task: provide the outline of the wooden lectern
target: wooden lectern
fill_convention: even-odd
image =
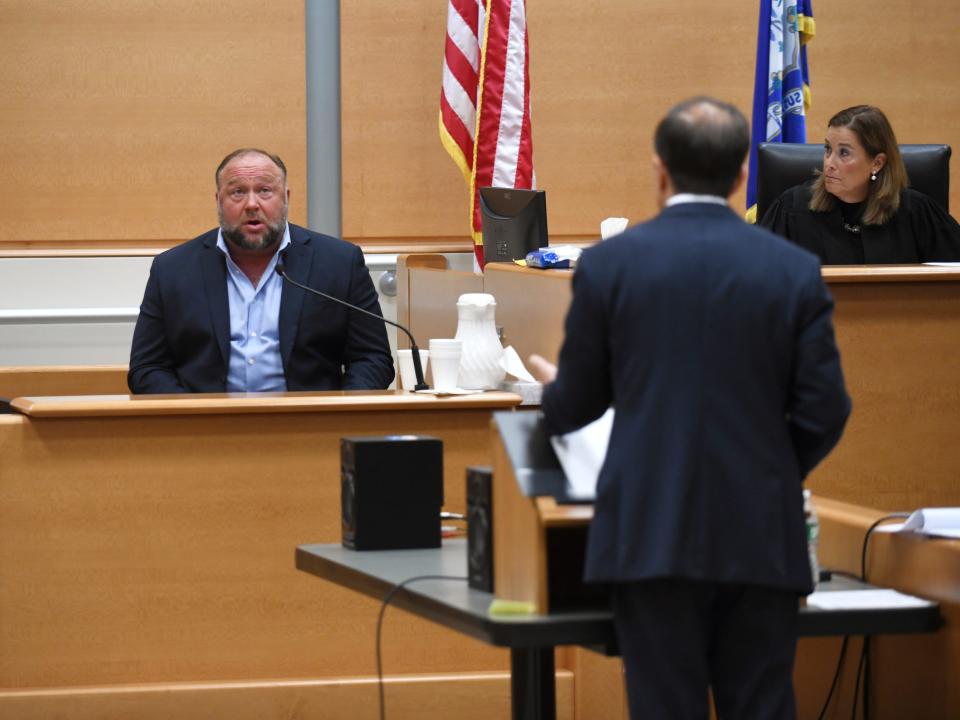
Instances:
[[[492,419],[494,595],[500,599],[531,603],[536,613],[605,607],[607,603],[605,593],[582,582],[586,532],[593,513],[593,504],[566,503],[566,479],[541,425],[539,411],[522,411],[509,413],[496,412]]]

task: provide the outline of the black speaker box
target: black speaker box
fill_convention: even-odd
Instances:
[[[357,550],[436,548],[441,546],[440,513],[443,501],[442,441],[436,438],[413,436],[390,436],[386,437],[349,437],[341,439],[341,476],[342,542],[345,547]]]
[[[469,587],[492,593],[494,588],[493,567],[493,516],[492,493],[492,472],[490,467],[468,467],[466,472],[468,580]]]

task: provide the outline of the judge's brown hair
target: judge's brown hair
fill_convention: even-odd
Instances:
[[[886,163],[878,173],[876,181],[871,181],[862,222],[868,225],[882,225],[889,221],[896,213],[899,207],[901,191],[908,186],[908,178],[893,129],[884,113],[877,107],[866,105],[859,105],[842,110],[834,115],[828,123],[828,127],[849,129],[856,134],[861,144],[872,159],[882,152],[886,155]],[[827,191],[823,174],[819,172],[812,187],[809,209],[816,212],[826,212],[835,208],[837,199]]]

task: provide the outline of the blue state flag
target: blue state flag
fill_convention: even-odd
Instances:
[[[757,145],[762,142],[783,142],[806,143],[805,115],[810,103],[810,89],[806,45],[815,33],[812,6],[812,0],[760,0],[760,6],[748,183],[747,188],[747,221],[756,222],[756,193]]]

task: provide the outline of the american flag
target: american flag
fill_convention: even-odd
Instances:
[[[490,186],[531,189],[535,187],[530,115],[529,66],[525,0],[448,0],[448,16],[439,119],[441,142],[461,171],[470,188],[470,227],[478,264],[483,267],[482,231],[478,189]]]

